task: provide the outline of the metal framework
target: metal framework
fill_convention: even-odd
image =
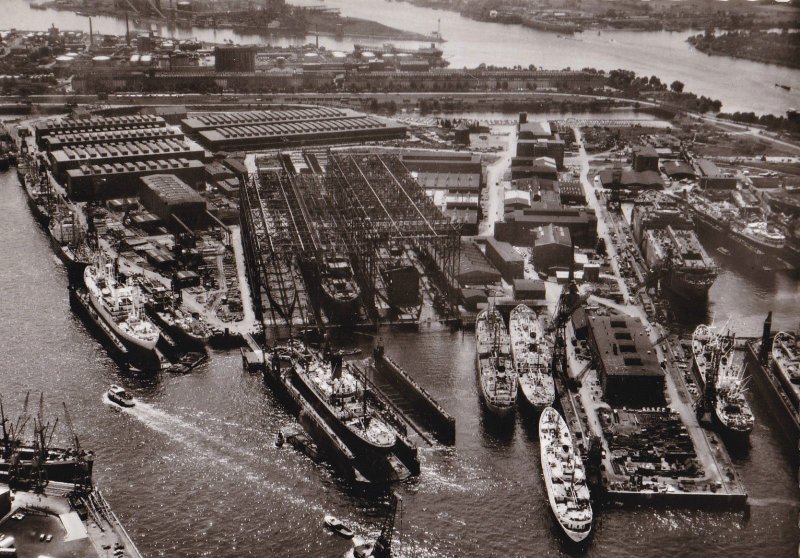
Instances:
[[[349,246],[353,253],[357,272],[361,279],[365,298],[370,304],[374,304],[376,292],[376,281],[380,281],[380,266],[387,247],[408,244],[441,274],[451,305],[455,303],[455,291],[450,288],[458,271],[460,248],[460,232],[431,200],[396,155],[367,153],[337,152],[328,154],[327,175],[333,202]]]

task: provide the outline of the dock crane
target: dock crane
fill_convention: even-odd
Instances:
[[[70,437],[74,447],[82,475],[76,479],[75,486],[76,491],[85,490],[91,490],[91,484],[88,467],[85,458],[85,452],[81,449],[79,440],[74,428],[72,420],[65,402],[62,402],[64,410],[64,415]]]
[[[393,554],[391,549],[393,539],[394,527],[397,513],[398,505],[400,505],[402,511],[402,498],[396,492],[392,492],[390,496],[391,497],[389,510],[384,520],[380,534],[377,539],[371,556],[374,558],[388,558]]]

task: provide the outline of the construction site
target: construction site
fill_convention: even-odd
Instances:
[[[242,236],[247,272],[256,308],[267,338],[281,338],[307,331],[322,331],[335,327],[375,328],[382,323],[416,328],[423,321],[451,321],[456,315],[456,286],[460,249],[460,232],[426,194],[397,155],[349,151],[302,151],[252,156],[248,159],[250,176],[241,199]]]

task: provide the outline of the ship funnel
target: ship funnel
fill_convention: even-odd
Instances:
[[[766,363],[769,354],[771,350],[771,341],[772,311],[769,311],[768,315],[764,322],[763,327],[761,345],[760,354],[760,358],[763,363]]]

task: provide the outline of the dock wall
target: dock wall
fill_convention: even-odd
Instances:
[[[769,363],[765,365],[761,363],[758,354],[758,347],[755,341],[746,342],[745,357],[748,372],[753,379],[753,383],[760,396],[770,403],[770,412],[777,420],[783,432],[793,446],[795,446],[800,436],[800,418],[790,402],[783,394],[783,388],[771,369]]]
[[[424,388],[419,385],[402,367],[386,355],[382,349],[378,348],[374,353],[375,368],[398,389],[423,411],[426,418],[426,425],[439,441],[446,444],[453,444],[455,440],[456,427],[454,418],[445,411]]]

